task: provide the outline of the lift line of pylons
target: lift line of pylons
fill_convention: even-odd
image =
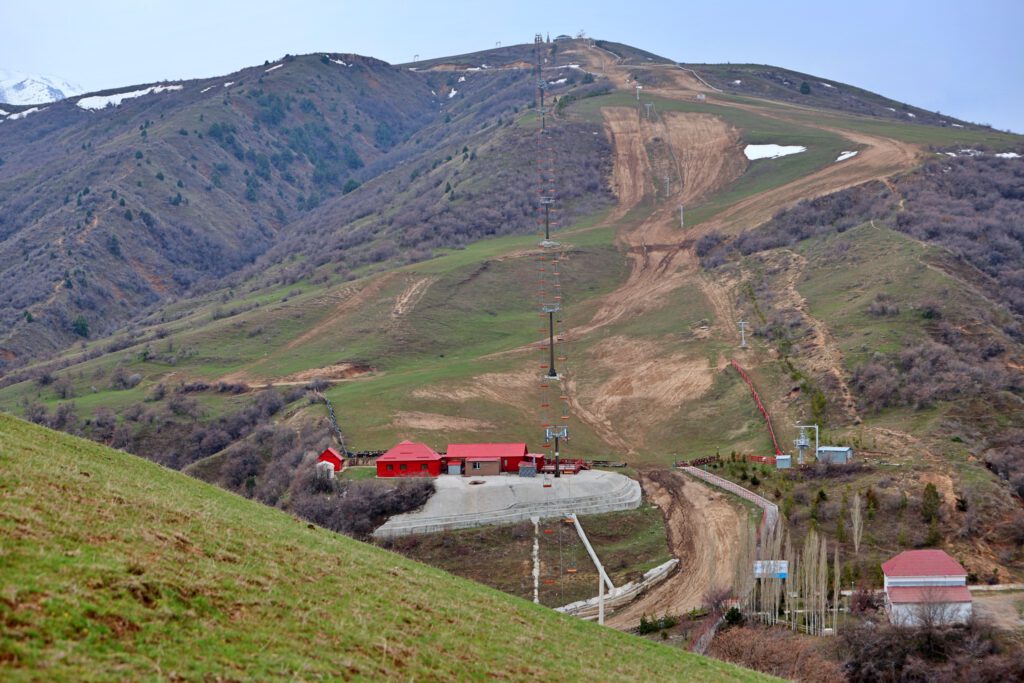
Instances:
[[[569,437],[567,399],[561,388],[562,375],[558,369],[560,364],[565,373],[564,356],[559,356],[556,349],[560,340],[555,327],[561,322],[562,302],[560,279],[560,243],[552,238],[552,227],[557,219],[556,202],[556,181],[554,155],[547,118],[549,112],[545,103],[546,85],[543,75],[543,61],[546,48],[542,35],[536,34],[534,44],[537,113],[539,118],[537,163],[538,173],[538,222],[543,228],[540,245],[543,251],[538,259],[540,316],[545,319],[547,343],[537,347],[546,353],[546,362],[540,366],[544,372],[541,381],[542,396],[541,411],[545,448],[553,448],[555,478],[561,476],[561,449]]]

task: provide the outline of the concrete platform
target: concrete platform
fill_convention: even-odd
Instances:
[[[381,538],[522,521],[535,516],[543,518],[571,514],[593,514],[638,508],[641,502],[641,489],[638,482],[618,473],[586,470],[574,475],[568,475],[558,478],[540,476],[533,478],[504,475],[484,477],[469,477],[443,475],[435,479],[436,491],[420,511],[393,517],[372,534]],[[545,482],[552,484],[547,488],[543,487]]]

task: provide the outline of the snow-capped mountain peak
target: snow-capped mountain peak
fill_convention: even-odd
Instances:
[[[41,104],[60,100],[82,92],[82,88],[58,78],[39,75],[30,75],[0,70],[0,103],[19,105]]]

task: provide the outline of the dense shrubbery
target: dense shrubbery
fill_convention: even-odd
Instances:
[[[946,341],[940,337],[941,341],[929,340],[906,347],[896,353],[881,355],[857,368],[853,373],[851,385],[857,392],[863,408],[873,411],[899,405],[923,408],[933,406],[935,402],[979,395],[1001,390],[1021,390],[1021,382],[1018,374],[1009,372],[1004,364],[991,359],[992,342],[986,343],[980,348],[966,339]]]
[[[841,631],[841,646],[847,680],[853,682],[884,681],[926,681],[938,683],[1002,683],[1013,680],[1024,680],[1024,653],[1019,646],[1001,637],[993,626],[976,620],[965,626],[947,627],[928,625],[917,628],[895,628],[887,625],[869,624]]]
[[[994,279],[1002,298],[1015,313],[1024,315],[1024,164],[1015,159],[1008,160],[990,156],[974,156],[928,162],[920,171],[901,180],[897,186],[906,201],[906,210],[896,214],[895,228],[922,240],[941,244],[969,264],[985,272]]]
[[[991,276],[992,284],[1008,307],[1018,314],[1024,314],[1024,165],[1019,160],[985,156],[965,156],[930,161],[920,170],[896,181],[896,186],[904,202],[903,210],[896,211],[896,199],[884,184],[873,182],[800,203],[776,214],[768,224],[743,234],[730,244],[721,235],[713,234],[701,239],[698,253],[707,267],[721,264],[733,249],[744,255],[790,245],[813,236],[843,231],[869,220],[890,219],[895,228],[918,239],[941,245],[968,264]]]
[[[422,507],[434,492],[435,488],[432,479],[412,479],[395,482],[383,482],[372,480],[352,482],[318,479],[312,466],[307,465],[297,470],[291,489],[290,508],[294,513],[323,527],[362,539],[368,538],[371,532],[391,516],[412,511]]]

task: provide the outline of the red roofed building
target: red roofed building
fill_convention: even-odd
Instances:
[[[341,453],[340,453],[332,447],[329,447],[320,454],[317,460],[318,463],[327,462],[332,463],[334,472],[338,472],[344,470],[344,458]]]
[[[406,440],[393,447],[376,459],[377,477],[398,477],[411,476],[432,477],[439,476],[441,472],[441,456],[429,447],[421,443],[416,443]]]
[[[899,625],[934,625],[966,622],[972,612],[971,596],[966,584],[967,573],[963,566],[944,551],[935,549],[905,551],[882,564],[886,597],[886,605],[891,623]]]
[[[449,444],[445,458],[449,473],[458,473],[458,466],[461,465],[461,473],[466,476],[477,476],[496,475],[502,472],[514,473],[518,474],[520,464],[527,455],[526,443],[483,443],[481,444]]]

